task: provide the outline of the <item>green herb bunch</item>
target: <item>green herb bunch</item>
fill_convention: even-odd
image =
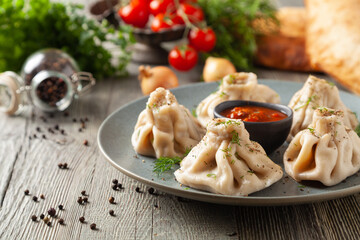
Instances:
[[[127,49],[128,44],[133,41],[129,28],[122,27],[119,31],[111,27],[105,21],[101,24],[85,16],[81,11],[84,6],[71,4],[65,5],[61,3],[51,3],[50,0],[0,0],[0,73],[7,70],[20,71],[22,65],[28,56],[39,49],[46,48],[59,48],[71,55],[79,64],[81,70],[91,72],[98,78],[115,75],[126,74],[125,68],[130,59],[130,53]],[[106,44],[114,44],[119,51],[118,63],[115,65],[112,52],[103,47]]]
[[[254,55],[256,50],[256,32],[252,25],[254,20],[258,18],[269,19],[275,19],[275,8],[270,4],[269,0],[198,0],[198,3],[204,11],[207,24],[215,31],[217,40],[215,48],[205,56],[210,55],[216,57],[221,57],[226,58],[232,62],[237,68],[247,70],[251,69]]]

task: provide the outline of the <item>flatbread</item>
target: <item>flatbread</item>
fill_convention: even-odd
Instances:
[[[351,91],[360,95],[360,0],[305,0],[307,15],[306,44],[306,50],[310,58],[311,62],[314,66],[319,67],[327,73],[332,76]]]

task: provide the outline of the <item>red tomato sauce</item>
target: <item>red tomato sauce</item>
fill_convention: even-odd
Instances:
[[[257,106],[239,106],[241,107],[236,107],[228,109],[225,110],[221,112],[221,115],[226,117],[227,118],[236,119],[240,119],[247,122],[269,122],[278,121],[286,118],[288,116],[287,115],[279,111],[273,109]]]

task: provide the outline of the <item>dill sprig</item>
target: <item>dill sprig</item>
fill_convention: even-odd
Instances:
[[[191,147],[187,147],[185,150],[185,153],[182,158],[177,156],[173,157],[161,157],[155,160],[154,165],[153,172],[157,173],[159,175],[163,173],[172,169],[175,164],[180,164],[180,163],[184,157],[185,158],[188,155],[192,148]]]

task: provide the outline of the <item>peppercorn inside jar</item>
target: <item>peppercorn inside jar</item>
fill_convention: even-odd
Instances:
[[[23,66],[21,75],[24,80],[26,86],[30,87],[29,93],[32,104],[44,111],[50,112],[55,111],[63,111],[72,103],[73,99],[78,97],[88,89],[95,85],[96,80],[93,77],[91,73],[80,71],[78,65],[72,57],[66,53],[58,49],[43,49],[29,56]]]

